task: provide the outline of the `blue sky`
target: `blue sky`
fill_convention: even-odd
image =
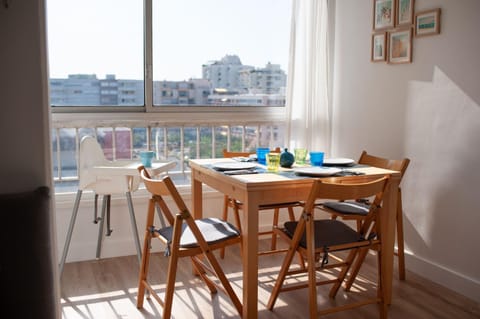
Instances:
[[[291,0],[153,0],[154,21],[153,34],[154,80],[181,80],[201,77],[201,65],[211,60],[221,59],[225,54],[235,54],[239,56],[243,64],[262,67],[269,62],[282,65],[282,69],[287,70],[289,34],[291,10]],[[50,72],[50,77],[65,77],[69,74],[96,74],[100,78],[104,78],[106,74],[116,74],[118,79],[143,79],[143,0],[47,0],[47,18]]]

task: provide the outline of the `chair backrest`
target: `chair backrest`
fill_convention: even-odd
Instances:
[[[133,178],[129,183],[127,176],[117,174],[111,170],[116,168],[116,161],[110,161],[106,158],[100,145],[94,137],[90,136],[84,136],[80,143],[78,175],[79,173],[79,189],[82,190],[88,189],[93,191],[98,194],[124,194],[128,191],[133,191],[137,189],[140,179],[138,176],[132,177]]]
[[[401,173],[402,178],[405,173],[410,161],[408,158],[400,159],[394,159],[394,160],[368,154],[366,151],[363,151],[359,159],[358,163],[391,170],[400,171]]]
[[[138,168],[141,177],[146,188],[152,195],[152,199],[157,202],[160,207],[161,211],[171,225],[175,224],[174,223],[174,215],[169,205],[164,201],[168,198],[171,198],[176,206],[175,209],[178,212],[188,212],[188,209],[185,203],[173,182],[169,176],[165,175],[158,179],[152,179],[143,165]]]
[[[79,177],[79,188],[82,189],[89,188],[89,186],[96,182],[96,175],[89,172],[89,169],[97,165],[100,165],[108,163],[108,161],[105,157],[100,145],[94,137],[90,136],[84,136],[80,142],[79,159],[79,165],[78,169]]]
[[[374,199],[360,231],[365,236],[372,228],[373,223],[376,219],[376,215],[383,199],[383,195],[389,181],[391,175],[385,175],[386,176],[377,179],[366,177],[361,180],[363,182],[345,181],[334,179],[330,181],[316,179],[313,184],[311,191],[304,207],[304,212],[308,214],[313,212],[316,203],[321,200],[340,200],[338,201],[354,200],[358,198],[368,198],[373,197]]]
[[[251,155],[256,153],[253,152],[240,152],[228,151],[227,149],[223,149],[223,156],[224,158],[241,157],[248,157]]]
[[[228,151],[227,149],[223,149],[223,156],[224,158],[241,157],[248,157],[253,154],[255,154],[255,152],[242,152]],[[279,154],[281,151],[279,147],[276,147],[276,148],[271,151]]]
[[[141,177],[147,189],[152,195],[149,206],[147,216],[147,227],[153,226],[154,211],[155,203],[158,203],[161,211],[173,228],[172,249],[176,245],[180,244],[181,229],[183,223],[187,224],[191,234],[190,241],[196,242],[201,249],[203,253],[207,254],[208,249],[206,237],[211,239],[214,232],[220,232],[225,234],[225,231],[217,228],[218,225],[214,226],[215,231],[207,230],[205,234],[202,233],[193,216],[190,212],[170,177],[166,175],[157,179],[150,178],[144,166],[138,168]],[[238,230],[236,230],[226,232],[231,234],[231,238],[238,240],[240,239]],[[174,205],[170,203],[170,199],[173,201]],[[222,240],[223,244],[228,241]],[[168,199],[170,204],[166,204]],[[213,261],[209,257],[209,262]],[[211,224],[208,220],[206,223]]]

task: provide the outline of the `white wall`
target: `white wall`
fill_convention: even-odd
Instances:
[[[442,9],[440,35],[413,39],[413,63],[400,65],[370,62],[370,50],[372,27],[372,1],[336,0],[335,5],[335,26],[333,120],[333,155],[357,158],[363,149],[372,153],[391,158],[410,157],[411,163],[403,182],[405,238],[408,252],[407,268],[480,302],[480,257],[478,246],[480,240],[478,206],[480,175],[478,168],[480,162],[480,43],[480,18],[480,1],[472,0],[448,1],[416,0],[416,12],[438,7]]]

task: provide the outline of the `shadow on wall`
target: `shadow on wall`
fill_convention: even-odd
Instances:
[[[437,265],[441,265],[453,273],[472,279],[476,282],[480,282],[480,255],[470,253],[478,250],[477,244],[480,240],[478,208],[480,177],[480,107],[469,97],[437,67],[435,67],[432,82],[410,81],[408,89],[408,95],[406,103],[406,115],[405,146],[406,156],[412,159],[408,174],[404,181],[404,204],[406,223],[405,234],[406,244],[413,253]]]

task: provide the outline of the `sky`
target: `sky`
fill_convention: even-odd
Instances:
[[[264,67],[268,62],[281,65],[283,70],[287,70],[290,29],[291,7],[291,0],[153,0],[153,72],[154,80],[171,80],[178,81],[193,78],[201,78],[201,65],[213,60],[219,60],[226,55],[238,55],[245,66]],[[143,78],[143,0],[47,0],[47,19],[50,78],[65,78],[70,74],[96,74],[98,78],[104,78],[106,74],[115,74],[118,79],[135,79],[139,80]]]

